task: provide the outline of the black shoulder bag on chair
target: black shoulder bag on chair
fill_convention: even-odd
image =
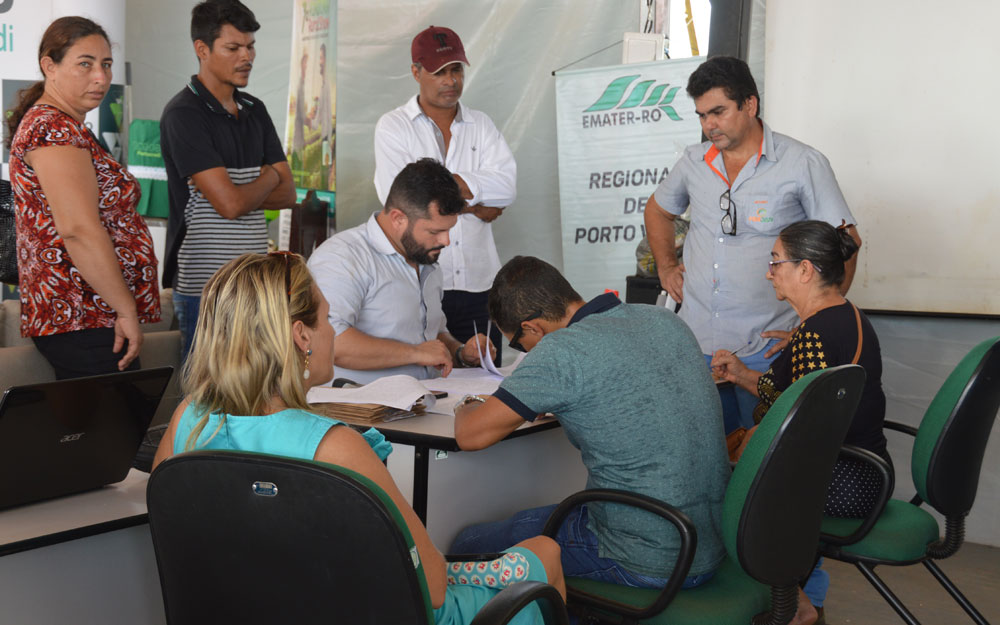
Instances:
[[[11,185],[8,181],[0,180],[0,282],[14,285],[18,284],[18,275],[16,243],[14,198]]]

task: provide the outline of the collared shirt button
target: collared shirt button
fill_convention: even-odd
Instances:
[[[719,268],[719,264],[717,263],[713,265],[714,270]]]
[[[721,237],[717,240],[721,243],[725,242],[724,241],[724,238]]]
[[[714,289],[713,292],[714,294],[718,294],[719,293],[719,289]]]

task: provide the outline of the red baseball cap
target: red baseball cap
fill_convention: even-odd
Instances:
[[[431,26],[416,35],[411,43],[411,55],[413,64],[419,64],[429,72],[435,73],[445,66],[457,62],[461,62],[469,66],[470,64],[466,57],[464,47],[458,35],[450,28]]]

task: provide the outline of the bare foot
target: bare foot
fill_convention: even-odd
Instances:
[[[801,589],[798,590],[798,602],[796,614],[789,625],[812,625],[818,620],[818,614],[815,608],[811,603],[809,599]]]

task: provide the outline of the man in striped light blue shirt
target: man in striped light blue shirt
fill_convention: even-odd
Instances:
[[[790,137],[776,133],[760,120],[758,91],[746,63],[736,58],[719,56],[708,60],[692,73],[687,88],[708,141],[688,148],[645,205],[645,225],[663,288],[682,305],[679,315],[691,328],[708,360],[719,350],[735,352],[750,368],[764,372],[784,344],[781,340],[797,323],[797,316],[786,302],[778,301],[766,276],[772,246],[783,227],[811,218],[846,227],[860,244],[855,223],[827,159],[819,151]],[[753,424],[752,413],[758,399],[742,389],[737,389],[735,401],[724,401],[727,430]],[[674,246],[674,219],[691,207],[691,224],[683,247],[683,263],[678,262]],[[842,288],[845,294],[853,278],[857,255],[849,263]]]

